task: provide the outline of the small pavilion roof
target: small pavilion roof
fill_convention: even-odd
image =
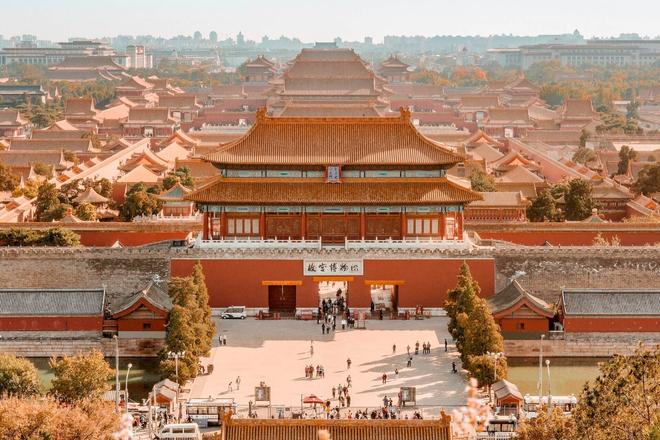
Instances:
[[[508,208],[513,207],[525,207],[526,205],[525,199],[521,192],[479,192],[483,199],[471,202],[470,207],[495,207],[499,208],[506,207]]]
[[[160,179],[158,175],[153,172],[144,165],[141,164],[117,180],[118,183],[157,183]]]
[[[525,167],[520,165],[514,166],[497,179],[498,181],[503,182],[543,182],[543,179]]]
[[[88,187],[85,191],[79,194],[73,201],[79,204],[85,203],[96,204],[107,203],[109,200],[96,192],[93,187]]]
[[[511,283],[495,295],[487,300],[494,316],[503,314],[519,305],[526,304],[532,308],[538,313],[546,317],[551,318],[554,316],[555,312],[549,304],[537,297],[531,294],[520,285],[517,280],[513,280]]]
[[[481,199],[479,194],[452,182],[445,178],[412,178],[408,179],[398,178],[361,178],[343,179],[341,183],[327,183],[325,179],[305,178],[298,179],[292,178],[226,178],[220,177],[186,196],[184,199],[202,203],[251,204],[280,204],[284,205],[297,204],[325,205],[350,204],[360,205],[389,204],[441,204],[464,203]]]
[[[184,186],[178,181],[172,188],[165,190],[158,195],[158,199],[164,201],[179,201],[183,200],[186,195],[192,192],[192,190]]]
[[[172,308],[172,302],[167,292],[160,288],[155,281],[151,281],[144,289],[135,292],[117,307],[117,309],[113,314],[113,318],[116,318],[127,315],[141,306],[144,306],[148,308],[154,308],[165,314]]]
[[[513,383],[506,380],[500,380],[493,384],[492,388],[498,401],[510,395],[520,401],[522,401],[523,397],[517,386]]]
[[[79,129],[66,120],[59,120],[61,121],[57,121],[47,128],[46,130],[51,131],[78,131]]]
[[[23,125],[30,124],[28,120],[22,117],[19,111],[14,109],[0,109],[0,126],[10,126]]]
[[[174,141],[168,145],[164,148],[157,152],[156,155],[162,159],[170,163],[174,163],[178,159],[184,159],[190,156],[191,152],[175,141]]]
[[[401,110],[401,117],[383,118],[279,118],[267,117],[262,109],[258,115],[257,122],[243,138],[222,146],[219,150],[206,156],[205,160],[222,164],[236,164],[273,165],[277,164],[326,166],[331,165],[452,165],[463,160],[463,156],[425,137],[412,124],[409,111]]]

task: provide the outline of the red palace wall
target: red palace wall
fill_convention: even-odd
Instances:
[[[572,246],[591,246],[599,231],[603,239],[611,240],[615,236],[619,239],[622,246],[642,246],[660,242],[660,228],[656,231],[602,231],[590,230],[556,231],[550,230],[546,231],[538,230],[527,231],[523,230],[510,231],[484,230],[480,228],[473,228],[473,225],[467,224],[466,229],[477,229],[479,236],[483,239],[490,239],[501,240],[523,245],[533,245],[538,246],[543,245],[546,240],[553,245]]]
[[[209,293],[209,303],[213,308],[241,305],[251,308],[268,308],[268,286],[262,282],[275,281],[302,282],[296,288],[296,307],[313,308],[318,307],[318,282],[310,276],[303,276],[303,260],[265,260],[247,259],[239,260],[217,259],[201,259]],[[413,307],[420,305],[427,307],[442,307],[447,295],[447,290],[455,287],[459,268],[464,259],[420,259],[418,260],[364,260],[364,276],[353,276],[349,282],[347,299],[349,307],[369,307],[371,302],[370,287],[364,281],[392,281],[398,283],[398,307]],[[473,275],[480,285],[484,297],[493,295],[495,287],[495,264],[493,258],[467,259]],[[171,276],[188,276],[197,260],[173,259],[171,263]]]
[[[137,331],[141,332],[146,331],[166,331],[165,319],[121,319],[120,317],[117,321],[119,331]],[[145,330],[142,324],[147,323],[151,324],[151,328]]]
[[[565,317],[563,322],[565,332],[580,332],[660,332],[660,318],[654,317]]]
[[[168,231],[164,232],[140,231],[123,231],[111,230],[107,231],[97,230],[77,230],[73,230],[80,235],[81,244],[85,246],[98,247],[107,247],[112,246],[117,240],[124,246],[138,246],[168,240],[184,240],[188,235],[190,231]]]
[[[24,317],[6,317],[0,318],[0,331],[96,331],[101,332],[103,327],[103,316],[62,317],[64,316],[52,317],[47,317],[43,316],[35,317],[26,316]]]
[[[501,318],[498,322],[501,328],[502,332],[517,333],[540,332],[547,332],[549,329],[549,320],[546,318],[541,319],[527,318]],[[524,323],[524,329],[517,329],[517,324]]]

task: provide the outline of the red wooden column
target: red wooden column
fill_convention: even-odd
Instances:
[[[400,225],[401,237],[402,240],[406,237],[407,233],[407,218],[405,212],[402,211],[400,215],[401,227]]]
[[[464,219],[463,212],[459,212],[456,216],[457,230],[457,235],[459,240],[463,240],[463,221]]]
[[[303,239],[304,240],[306,236],[306,214],[303,210],[300,215],[301,219],[300,231],[301,235],[301,239]]]
[[[209,229],[208,233],[209,235],[209,239],[214,239],[214,226],[213,224],[216,212],[212,212],[210,213],[209,214],[209,221],[208,225]]]
[[[265,212],[263,209],[260,214],[259,225],[260,237],[262,240],[266,238],[266,225]]]
[[[446,237],[446,214],[444,211],[440,216],[440,226],[439,235],[441,239],[445,239]]]
[[[364,209],[363,208],[360,212],[360,236],[362,240],[364,240],[366,235],[366,217]]]
[[[224,209],[223,207],[223,209],[220,216],[220,234],[221,238],[225,238],[227,236],[226,232],[227,228],[226,227],[227,222],[226,221],[226,213]]]
[[[203,215],[203,240],[208,240],[209,238],[209,217],[208,212],[204,212]]]

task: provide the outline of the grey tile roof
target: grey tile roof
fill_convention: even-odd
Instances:
[[[0,289],[0,316],[44,316],[99,315],[103,313],[105,294],[104,289]]]
[[[548,303],[533,295],[521,286],[517,280],[514,280],[495,295],[487,299],[492,313],[495,314],[506,310],[513,306],[522,300],[527,299],[530,303],[544,312],[550,317],[554,315],[554,310]]]
[[[660,316],[660,289],[563,289],[562,294],[562,302],[565,315],[617,315],[628,316],[632,315],[651,316]]]

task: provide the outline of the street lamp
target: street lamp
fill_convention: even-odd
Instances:
[[[178,370],[178,362],[179,358],[185,356],[185,350],[180,352],[168,352],[168,358],[175,360],[175,372],[177,384],[177,395],[176,395],[178,411],[177,416],[177,421],[180,421],[181,409],[179,399],[179,390],[180,388]]]
[[[550,360],[546,359],[545,363],[547,368],[548,378],[548,414],[552,413],[551,412],[551,386],[550,365]]]
[[[119,395],[120,391],[119,378],[119,344],[118,339],[119,341],[118,335],[112,335],[115,342],[115,373],[116,371],[115,379],[115,412],[119,415]]]
[[[541,405],[542,392],[543,380],[543,373],[542,369],[543,363],[543,342],[545,338],[545,334],[541,334],[540,339],[540,343],[539,366],[539,377],[537,385],[538,388],[539,406]]]
[[[125,381],[125,395],[126,411],[128,412],[129,393],[128,388],[128,382],[130,371],[132,367],[132,363],[129,363],[127,367],[129,367],[127,369]]]
[[[485,354],[489,357],[492,357],[494,362],[493,367],[494,380],[493,384],[498,381],[497,380],[497,372],[498,360],[503,356],[503,352],[488,352]],[[490,394],[489,392],[489,396],[490,398]],[[491,388],[492,390],[492,385]],[[493,400],[494,402],[494,397]]]

